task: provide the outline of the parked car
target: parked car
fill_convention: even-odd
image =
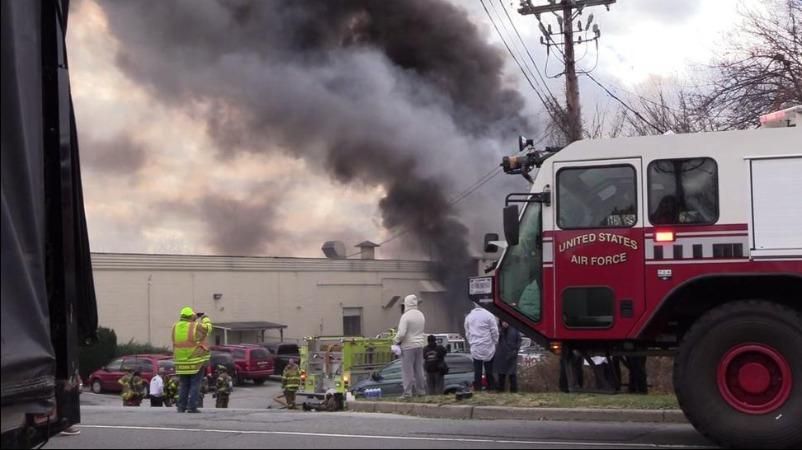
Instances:
[[[403,394],[401,360],[395,360],[372,374],[371,378],[361,381],[352,387],[351,392],[356,396],[363,396],[366,389],[382,388],[382,396],[399,396]],[[444,393],[449,394],[469,389],[474,380],[473,360],[469,354],[461,353],[451,353],[446,355],[446,362],[449,367],[449,372],[444,379]]]
[[[226,352],[230,353],[234,360],[236,367],[234,377],[235,383],[240,384],[245,380],[253,380],[255,384],[260,385],[264,383],[274,372],[273,358],[270,354],[269,351],[260,345],[252,344],[238,344],[234,345],[221,345],[212,347],[212,350]]]
[[[279,343],[267,343],[262,345],[269,350],[274,359],[274,374],[281,375],[283,372],[290,359],[295,359],[296,363],[300,365],[300,356],[299,345],[292,343],[286,343],[283,342]]]
[[[234,358],[230,352],[213,350],[211,352],[210,362],[206,367],[206,374],[209,379],[210,386],[215,386],[217,378],[216,371],[218,365],[222,365],[226,367],[228,374],[235,380],[237,379],[238,371]]]
[[[89,382],[92,392],[96,393],[107,392],[119,392],[123,389],[118,380],[123,377],[128,369],[139,371],[142,379],[149,383],[151,379],[157,372],[160,367],[164,367],[167,376],[175,371],[170,355],[154,354],[140,354],[138,355],[128,355],[113,360],[104,367],[93,372],[89,377]]]

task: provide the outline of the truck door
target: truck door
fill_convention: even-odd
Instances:
[[[644,263],[642,194],[639,188],[642,184],[642,166],[640,157],[614,160],[554,163],[554,178],[556,187],[554,237],[555,265],[555,335],[561,339],[624,339],[644,310]]]

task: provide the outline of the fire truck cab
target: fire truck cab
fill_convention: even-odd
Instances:
[[[691,422],[705,435],[724,445],[784,447],[802,444],[802,301],[802,126],[751,130],[578,141],[557,152],[533,150],[530,142],[522,141],[520,156],[504,158],[507,173],[535,174],[530,192],[508,195],[504,215],[507,246],[492,276],[470,279],[470,297],[514,325],[545,347],[557,351],[565,347],[593,354],[667,354],[675,356],[674,383],[680,404]]]

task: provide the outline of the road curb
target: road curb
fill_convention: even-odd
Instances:
[[[688,423],[681,410],[606,409],[576,408],[529,408],[486,406],[454,405],[445,405],[399,402],[390,402],[352,401],[347,403],[349,411],[400,414],[434,418],[492,420],[566,421],[613,422],[668,423]]]

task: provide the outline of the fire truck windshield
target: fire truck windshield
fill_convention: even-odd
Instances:
[[[519,229],[519,244],[508,248],[500,264],[499,271],[500,296],[501,300],[513,307],[533,321],[538,322],[541,316],[542,257],[542,222],[541,217],[542,205],[538,203],[529,203],[524,212]]]

